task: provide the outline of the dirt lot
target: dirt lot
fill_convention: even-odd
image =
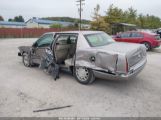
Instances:
[[[68,73],[62,73],[59,80],[54,81],[52,77],[44,72],[38,68],[27,68],[22,65],[21,57],[16,56],[18,51],[17,47],[23,45],[30,45],[37,39],[1,39],[0,42],[0,108],[0,116],[7,116],[14,117],[18,116],[25,117],[47,116],[45,117],[56,116],[66,117],[75,116],[80,116],[84,117],[91,116],[99,117],[103,116],[110,117],[114,116],[127,117],[154,117],[161,116],[161,48],[156,49],[151,52],[148,52],[148,62],[146,68],[138,75],[136,79],[128,81],[117,81],[101,80],[97,79],[92,85],[85,86],[80,84]],[[36,113],[33,112],[33,110],[55,107],[63,106],[66,105],[72,105],[72,107],[58,110]]]

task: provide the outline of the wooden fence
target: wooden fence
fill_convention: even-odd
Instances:
[[[67,31],[70,29],[63,29],[47,28],[0,28],[0,38],[31,38],[38,37],[47,32],[56,32],[63,31]]]

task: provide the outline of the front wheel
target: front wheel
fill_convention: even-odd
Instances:
[[[27,53],[23,53],[22,57],[22,61],[24,65],[24,66],[29,67],[31,66],[30,62],[30,58],[28,54]]]
[[[89,69],[85,67],[75,67],[74,70],[74,75],[78,82],[82,84],[86,84],[84,85],[88,84],[91,84],[95,79],[94,75],[91,69]]]
[[[143,43],[145,46],[147,51],[151,50],[151,46],[150,43],[146,42],[143,42]]]

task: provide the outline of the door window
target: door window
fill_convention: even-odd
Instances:
[[[139,33],[134,33],[136,32],[132,33],[131,37],[134,38],[138,38],[143,37],[143,35]]]
[[[131,33],[123,33],[122,35],[121,33],[121,38],[129,38]]]
[[[77,39],[77,36],[73,35],[60,35],[57,39],[57,43],[60,45],[73,44],[75,44]]]
[[[37,46],[40,47],[45,47],[50,46],[51,42],[52,44],[53,39],[53,35],[51,34],[47,34],[43,36],[37,41]]]

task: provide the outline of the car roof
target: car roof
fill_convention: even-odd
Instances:
[[[70,33],[83,34],[83,35],[87,34],[91,34],[102,33],[102,31],[62,31],[58,32],[48,32],[44,34],[49,34],[62,33]]]

